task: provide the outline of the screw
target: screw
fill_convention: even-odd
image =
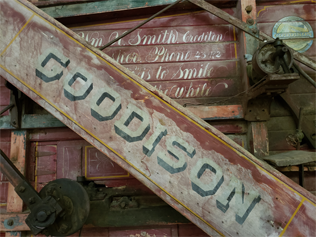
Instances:
[[[252,5],[248,5],[248,7],[247,5],[245,9],[248,14],[252,11]]]
[[[41,222],[44,222],[47,218],[48,217],[46,213],[44,212],[46,211],[39,211],[37,214],[37,220]]]
[[[256,34],[257,33],[257,29],[255,28],[253,28],[252,31],[252,33]]]
[[[9,226],[13,226],[14,222],[14,220],[12,219],[8,219],[7,222],[8,227]]]
[[[34,204],[36,201],[35,197],[30,197],[32,198],[28,198],[30,199],[28,200],[30,204]]]
[[[248,18],[246,21],[247,24],[252,25],[254,24],[254,20],[252,18]]]
[[[19,188],[19,192],[23,193],[26,189],[24,186],[22,186]]]

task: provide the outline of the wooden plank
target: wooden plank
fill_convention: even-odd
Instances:
[[[167,97],[106,55],[87,44],[78,36],[38,10],[26,1],[15,1],[1,0],[2,7],[14,12],[25,11],[37,12],[30,22],[9,46],[0,59],[0,74],[16,86],[24,93],[34,100],[90,143],[142,182],[160,197],[210,235],[219,236],[239,234],[245,236],[263,235],[267,233],[278,235],[285,226],[303,199],[308,200],[316,210],[316,197],[286,178],[269,166],[262,163],[245,150],[212,127]],[[44,68],[42,64],[48,56],[54,54],[58,60],[49,60]],[[83,80],[76,78],[72,88],[71,79],[79,71]],[[308,216],[304,219],[307,224],[313,225],[316,220]],[[274,226],[265,223],[269,220],[279,224]],[[6,11],[1,11],[1,17],[6,17]],[[56,71],[47,70],[55,65]],[[177,155],[178,160],[169,154]],[[104,99],[108,103],[101,103]]]
[[[101,1],[86,3],[71,4],[65,8],[61,6],[45,7],[41,8],[43,11],[52,17],[56,18],[63,17],[77,16],[80,15],[92,14],[122,10],[132,9],[149,6],[157,6],[171,4],[176,0],[168,0],[167,2],[163,0],[159,0],[145,5],[143,1],[135,1],[123,0],[119,3],[114,1]]]
[[[264,157],[264,160],[271,164],[275,166],[282,166],[297,165],[306,163],[314,161],[316,161],[316,153],[314,152],[301,151],[295,150],[296,151],[291,151],[277,154],[269,156]]]
[[[4,86],[0,86],[0,105],[6,106],[10,104],[10,90]]]
[[[221,42],[234,41],[234,27],[230,25],[223,25],[217,26],[211,25],[209,26],[189,26],[169,27],[161,28],[157,27],[153,28],[138,29],[111,45],[111,47],[118,46],[134,46],[157,45],[183,44],[194,43],[217,42]],[[87,41],[92,43],[95,47],[99,47],[111,41],[124,33],[128,28],[126,29],[105,30],[97,31],[92,31],[88,29],[77,31],[78,35],[85,39]]]
[[[214,25],[218,25],[222,24],[227,25],[227,22],[212,14],[206,11],[202,10],[197,10],[199,11],[193,12],[189,11],[184,13],[178,13],[170,15],[170,14],[163,16],[159,16],[146,23],[142,28],[151,28],[159,26],[160,27],[168,27],[191,26]],[[114,29],[112,30],[123,29],[130,29],[134,27],[144,21],[146,19],[130,19],[126,20],[125,17],[123,20],[119,19],[118,21],[113,22],[113,20],[109,23],[95,23],[97,24],[89,23],[83,26],[70,27],[74,32],[79,33],[84,30],[96,31]],[[226,12],[231,15],[236,16],[236,8],[223,8],[222,10]]]
[[[249,134],[250,144],[251,150],[255,156],[262,159],[264,157],[269,155],[269,147],[268,130],[266,124],[266,122],[251,122],[249,126],[251,127],[247,130],[251,133]]]
[[[238,70],[237,61],[210,61],[208,62],[168,63],[166,64],[139,64],[126,65],[125,67],[146,81],[150,82],[155,81],[171,81],[182,80],[205,79],[232,78],[235,78],[239,75]]]
[[[149,83],[155,88],[171,98],[178,98],[176,99],[185,98],[206,97],[215,96],[213,97],[224,96],[231,96],[235,95],[236,91],[239,91],[238,85],[236,85],[236,79],[214,79],[212,80],[201,80],[179,81],[153,82]]]
[[[197,116],[204,119],[205,120],[209,120],[228,119],[239,119],[243,118],[243,113],[242,106],[238,105],[232,105],[228,106],[225,105],[221,106],[197,106],[187,107],[187,109]]]
[[[118,62],[123,65],[127,64],[152,63],[166,63],[201,61],[216,61],[234,59],[238,57],[235,54],[235,43],[214,43],[210,44],[208,43],[202,44],[196,44],[170,45],[145,46],[141,47],[130,46],[118,47],[109,47],[103,50],[103,51]],[[94,44],[97,42],[91,38],[89,43]]]
[[[81,140],[82,138],[77,134],[68,128],[53,128],[55,129],[49,128],[45,128],[47,129],[37,129],[32,131],[29,136],[29,141],[42,141],[40,142],[49,141],[56,141],[75,140]]]
[[[10,236],[10,232],[12,236],[20,236],[21,231],[29,231],[30,229],[26,223],[25,224],[25,220],[29,214],[30,213],[1,213],[0,218],[0,230],[3,231],[9,231],[7,232],[6,232],[6,236]],[[15,223],[11,226],[7,225],[7,221],[11,218],[14,222]]]
[[[26,150],[27,138],[27,132],[22,130],[20,131],[16,130],[11,133],[11,144],[10,159],[15,166],[21,173],[23,175],[25,175]],[[10,183],[8,189],[7,208],[7,212],[22,212],[23,210],[23,202],[22,200],[17,194],[14,190],[14,188]],[[13,236],[21,236],[21,232],[10,232],[6,232],[6,237]],[[11,226],[13,231],[13,229],[16,225],[15,224]]]
[[[258,23],[267,22],[276,22],[285,17],[290,16],[304,16],[304,20],[310,21],[311,20],[315,20],[315,15],[316,7],[313,1],[314,0],[305,1],[310,3],[308,4],[303,4],[305,3],[300,4],[296,1],[296,5],[274,5],[258,6],[257,9],[257,15]]]

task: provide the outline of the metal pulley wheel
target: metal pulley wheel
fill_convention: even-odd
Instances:
[[[293,64],[293,55],[290,50],[281,40],[277,39],[274,41],[270,41],[265,43],[257,50],[253,56],[252,61],[252,79],[254,83],[258,82],[261,79],[268,74],[278,74],[291,73],[290,70]]]
[[[50,182],[40,191],[39,196],[43,199],[50,197],[53,197],[62,208],[63,210],[57,217],[54,223],[48,227],[42,233],[46,235],[59,236],[67,236],[72,234],[80,230],[87,219],[90,211],[90,204],[89,197],[87,193],[83,187],[78,183],[69,179],[62,178],[64,179],[58,179]],[[39,217],[44,220],[47,215],[47,211],[43,211]]]

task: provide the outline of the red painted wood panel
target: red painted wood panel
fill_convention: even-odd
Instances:
[[[94,147],[90,145],[86,145],[85,147],[84,145],[84,159],[83,163],[84,163],[85,176],[86,178],[91,180],[110,179],[121,179],[132,178],[128,172],[123,169],[109,158]]]
[[[200,61],[215,61],[222,60],[237,59],[237,51],[235,51],[236,43],[213,43],[211,44],[205,43],[201,44],[194,44],[172,45],[142,46],[144,47],[127,46],[125,47],[108,47],[103,51],[110,56],[118,62],[123,65],[127,64],[144,63],[166,63]]]
[[[4,86],[0,86],[0,105],[2,105],[6,106],[10,104],[10,90]]]
[[[125,67],[146,81],[150,82],[153,81],[168,81],[185,80],[202,79],[225,78],[234,77],[238,77],[239,73],[237,65],[238,61],[210,61],[208,62],[198,62],[178,63],[156,64],[149,64],[125,65]]]
[[[181,80],[180,82],[176,81],[160,82],[154,82],[150,84],[161,91],[166,95],[172,98],[176,98],[178,99],[183,98],[204,97],[208,97],[212,96],[217,97],[222,97],[235,95],[239,87],[238,83],[236,79],[221,79],[223,80],[215,79],[211,80],[199,80],[185,81]]]
[[[208,235],[200,229],[194,225],[179,225],[178,228],[178,236],[181,237],[207,237],[210,235]]]
[[[9,182],[7,178],[0,172],[0,213],[2,213],[6,212],[7,199],[8,191],[8,186]],[[0,130],[0,149],[9,157],[10,157],[11,137],[11,132],[8,130]]]
[[[67,179],[77,180],[77,176],[82,176],[84,175],[82,162],[84,157],[84,147],[88,145],[90,145],[85,141],[82,140],[78,141],[66,141],[58,142],[57,145],[57,152],[58,156],[57,165],[57,178],[69,178]]]
[[[142,28],[150,28],[157,27],[158,24],[161,27],[167,27],[190,26],[195,26],[212,25],[227,24],[227,22],[208,12],[200,10],[202,11],[179,14],[168,16],[159,16],[142,26]],[[91,30],[95,30],[100,31],[98,30],[121,29],[129,29],[134,27],[146,19],[141,19],[139,20],[125,20],[121,22],[120,21],[104,24],[101,23],[93,25],[89,25],[81,27],[80,26],[71,28],[75,32],[82,30],[86,30],[87,26]],[[233,16],[237,16],[235,8],[229,8],[225,9],[221,9]]]
[[[75,140],[82,140],[82,138],[77,134],[68,128],[48,128],[46,129],[39,129],[33,130],[29,137],[30,141],[48,141]]]
[[[40,191],[42,187],[46,185],[47,183],[56,179],[56,175],[57,151],[57,145],[55,144],[47,145],[41,144],[37,144],[36,149],[36,170],[35,174],[36,188],[37,191]]]
[[[308,21],[312,20],[313,22],[315,19],[316,4],[311,0],[309,4],[298,4],[301,2],[297,1],[291,1],[297,5],[271,5],[267,4],[264,6],[257,6],[257,19],[258,23],[265,22],[276,22],[283,18],[287,16],[295,16],[302,17],[304,20]]]
[[[233,41],[236,39],[236,35],[234,35],[234,27],[230,25],[224,25],[220,26],[202,26],[198,27],[188,26],[173,28],[152,28],[138,29],[111,45],[112,47],[117,46],[133,46],[178,44],[193,43],[218,42]],[[117,30],[107,30],[95,31],[87,30],[75,31],[79,36],[83,38],[95,47],[99,47],[111,41],[124,33],[128,28],[124,30],[119,29]]]

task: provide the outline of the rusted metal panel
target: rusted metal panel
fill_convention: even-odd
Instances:
[[[168,203],[210,235],[218,236],[239,234],[244,236],[267,235],[278,235],[285,229],[301,202],[310,202],[315,211],[315,197],[267,165],[262,163],[245,150],[193,114],[183,108],[106,55],[85,43],[81,38],[35,8],[25,1],[10,1],[0,0],[0,6],[13,12],[37,12],[28,23],[11,42],[0,42],[8,45],[6,51],[1,53],[0,64],[0,74],[106,155],[142,182]],[[307,215],[304,220],[307,226],[315,226],[315,217]],[[0,17],[6,17],[6,11],[2,11]],[[280,224],[271,226],[270,221]],[[46,70],[54,67],[53,71]]]

